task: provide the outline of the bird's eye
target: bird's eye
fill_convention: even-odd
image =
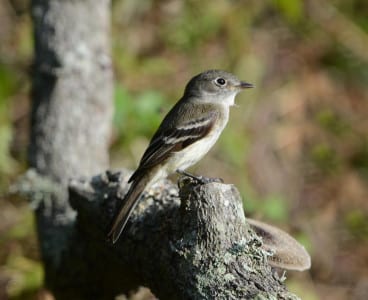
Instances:
[[[221,78],[217,78],[215,82],[216,82],[217,85],[224,86],[226,84],[226,80],[225,79],[220,77]]]

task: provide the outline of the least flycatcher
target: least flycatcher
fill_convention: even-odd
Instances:
[[[176,172],[183,174],[184,170],[196,163],[207,153],[217,140],[228,121],[230,106],[234,105],[234,98],[241,90],[254,87],[251,84],[241,81],[235,76],[224,71],[216,70],[210,70],[199,74],[191,79],[185,88],[184,95],[168,113],[152,138],[143,156],[137,169],[129,179],[131,185],[112,224],[111,229],[108,234],[108,238],[114,243],[118,240],[140,196],[144,190],[159,180],[165,178],[170,174]]]

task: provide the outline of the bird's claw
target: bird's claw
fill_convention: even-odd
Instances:
[[[224,180],[221,178],[212,178],[201,176],[197,176],[181,170],[177,170],[177,173],[183,176],[188,177],[200,184],[204,185],[205,184],[216,182],[217,183],[224,183]]]

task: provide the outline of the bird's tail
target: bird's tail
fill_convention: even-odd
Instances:
[[[118,240],[132,212],[137,204],[140,196],[143,192],[145,188],[147,183],[146,176],[135,180],[131,185],[128,191],[123,200],[120,208],[118,213],[115,217],[112,224],[111,228],[107,236],[108,240],[114,243]]]

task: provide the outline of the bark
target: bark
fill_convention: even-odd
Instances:
[[[262,240],[251,229],[244,216],[241,199],[235,186],[219,183],[213,183],[202,185],[187,179],[181,180],[179,189],[168,181],[163,181],[145,193],[118,242],[114,246],[106,241],[106,234],[118,202],[122,200],[128,187],[126,183],[129,173],[106,173],[84,180],[72,180],[69,187],[70,203],[78,214],[63,252],[58,263],[58,276],[52,287],[57,299],[113,299],[116,295],[128,292],[142,285],[148,286],[159,299],[299,299],[287,291],[282,280],[268,263],[269,253],[262,248]],[[36,187],[36,191],[45,195],[53,190],[43,177],[29,171],[23,180],[23,187]],[[35,194],[29,191],[29,195],[34,198]],[[51,252],[59,251],[50,247]],[[52,247],[61,247],[55,243]]]
[[[32,0],[32,15],[34,24],[35,54],[33,74],[31,141],[29,152],[29,160],[32,167],[42,174],[48,175],[62,182],[73,176],[95,174],[108,166],[108,140],[110,135],[112,108],[112,69],[110,57],[110,43],[109,39],[110,23],[110,1],[76,0]]]
[[[44,188],[52,190],[49,194],[39,196],[44,198],[37,205],[36,220],[41,252],[45,267],[47,285],[52,287],[59,279],[59,264],[64,251],[68,248],[68,241],[73,231],[73,226],[76,214],[68,203],[67,186],[68,179],[75,176],[89,176],[106,169],[108,165],[108,141],[110,136],[112,109],[112,70],[110,58],[110,1],[106,0],[97,1],[89,0],[32,0],[31,9],[34,27],[35,53],[32,78],[32,110],[29,155],[29,163],[38,173],[48,177],[43,183]]]

